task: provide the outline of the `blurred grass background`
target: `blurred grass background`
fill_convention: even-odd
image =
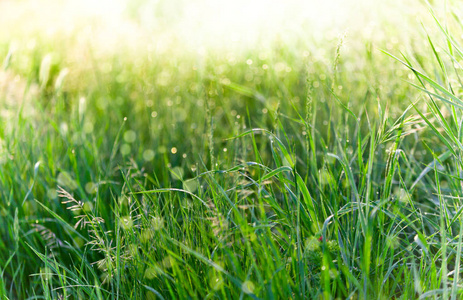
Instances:
[[[448,274],[435,268],[450,260],[443,245],[432,247],[442,219],[433,204],[443,189],[456,197],[459,189],[451,161],[448,178],[435,182],[434,174],[421,173],[446,147],[413,109],[402,119],[402,113],[411,103],[422,99],[423,93],[406,82],[414,80],[413,72],[379,50],[400,56],[401,52],[422,69],[442,79],[426,34],[444,46],[445,42],[425,4],[418,1],[332,1],[237,1],[100,1],[1,1],[0,6],[0,116],[0,212],[2,216],[0,248],[1,296],[9,298],[137,298],[162,297],[171,298],[240,297],[269,298],[338,297],[412,298],[442,288]],[[433,2],[436,16],[444,18],[459,10],[458,3],[449,8]],[[426,101],[416,104],[425,117],[429,114]],[[441,107],[443,116],[451,119],[451,109]],[[364,208],[353,209],[361,201],[373,201]],[[414,242],[417,235],[430,246]],[[401,160],[390,154],[399,148]],[[425,258],[419,251],[436,254]],[[456,203],[450,215],[459,209]]]

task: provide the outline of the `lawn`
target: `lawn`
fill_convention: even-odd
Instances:
[[[276,0],[269,7],[223,4],[199,0],[195,10],[185,1],[118,1],[88,10],[89,0],[77,7],[68,0],[0,1],[0,299],[428,299],[462,299],[463,167],[463,8],[458,1],[434,2],[366,1],[352,0],[352,6],[340,6],[343,1],[332,0],[332,6],[296,1],[289,7]]]

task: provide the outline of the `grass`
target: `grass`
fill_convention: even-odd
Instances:
[[[0,85],[0,274],[0,296],[5,299],[152,299],[222,298],[241,299],[333,298],[350,299],[459,299],[462,295],[461,264],[462,224],[461,180],[463,144],[460,66],[463,54],[460,19],[449,13],[445,19],[432,9],[425,30],[414,24],[420,39],[387,49],[385,40],[349,44],[349,36],[335,40],[298,39],[287,44],[277,40],[264,47],[197,54],[173,46],[170,51],[140,49],[122,45],[119,51],[103,52],[97,45],[83,46],[77,36],[56,35],[53,46],[49,38],[21,36],[18,41],[0,40],[0,56],[3,60]]]

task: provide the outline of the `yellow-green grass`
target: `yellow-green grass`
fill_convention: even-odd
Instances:
[[[181,40],[169,39],[167,47],[153,38],[145,44],[118,44],[117,50],[101,43],[101,35],[85,35],[85,27],[70,33],[56,33],[52,37],[38,33],[4,37],[0,42],[0,57],[3,62],[0,80],[0,296],[7,299],[118,299],[258,298],[269,299],[306,298],[404,299],[433,297],[460,299],[462,129],[460,67],[461,56],[459,19],[451,15],[460,13],[456,5],[446,13],[419,11],[426,26],[411,18],[404,23],[415,31],[413,35],[401,35],[397,28],[387,27],[380,38],[358,38],[356,30],[337,37],[283,36],[245,47],[196,49],[182,46]]]

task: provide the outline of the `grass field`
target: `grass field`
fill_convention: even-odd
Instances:
[[[6,1],[0,4],[0,297],[4,299],[230,299],[459,299],[463,297],[462,265],[463,199],[463,87],[462,76],[463,52],[462,5],[457,1],[427,4],[415,0],[406,5],[400,1],[366,6],[360,15],[348,15],[343,22],[333,22],[345,15],[339,10],[330,21],[279,27],[274,18],[239,41],[232,29],[219,26],[192,39],[185,16],[175,16],[176,6],[168,1],[156,2],[156,9],[172,17],[158,17],[154,25],[145,20],[150,1],[137,1],[123,11],[124,19],[74,16],[53,12],[54,2]],[[210,29],[221,20],[212,19],[204,25]]]

